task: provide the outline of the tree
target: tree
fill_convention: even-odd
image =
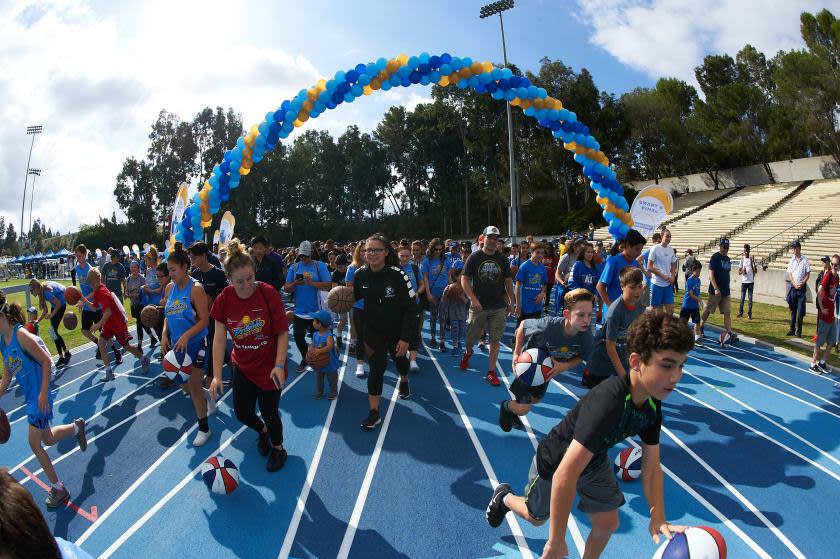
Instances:
[[[151,142],[147,151],[147,158],[156,199],[155,211],[157,221],[166,229],[179,185],[195,175],[196,167],[197,148],[190,123],[181,121],[177,115],[162,110],[152,128],[149,138]]]
[[[12,223],[10,221],[6,228],[6,232],[5,236],[4,247],[11,254],[16,256],[20,254],[19,245],[16,232]]]
[[[156,219],[155,212],[155,192],[151,167],[147,161],[137,161],[134,157],[130,157],[124,161],[122,169],[118,176],[114,192],[118,205],[125,213],[129,221],[135,229],[139,238],[146,239],[155,238]]]

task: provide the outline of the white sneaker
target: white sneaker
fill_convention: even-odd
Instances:
[[[217,403],[208,393],[207,398],[207,409],[208,415],[213,414],[216,412],[217,408]]]
[[[412,361],[410,362],[410,366],[409,368],[411,372],[416,372],[420,370],[419,366],[416,361]]]
[[[193,447],[198,447],[202,446],[207,443],[210,438],[213,432],[209,430],[206,432],[199,430],[196,435],[193,442]]]
[[[365,370],[364,365],[360,364],[357,364],[356,369],[356,376],[359,378],[363,378],[365,374]]]

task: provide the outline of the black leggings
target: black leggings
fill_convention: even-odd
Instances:
[[[368,339],[364,347],[367,353],[367,357],[370,367],[370,371],[367,382],[368,386],[368,394],[374,396],[381,396],[383,388],[383,382],[384,374],[387,364],[388,354],[390,354],[396,366],[398,372],[401,378],[405,378],[408,374],[409,370],[409,363],[408,352],[400,357],[395,357],[396,346],[399,340],[395,338],[393,339],[386,339],[376,336],[371,336],[369,331]]]
[[[362,363],[366,360],[365,353],[365,310],[358,308],[352,308],[352,318],[356,335],[356,358],[358,362]]]
[[[136,319],[136,328],[138,340],[138,348],[141,345],[144,338],[144,331],[149,334],[150,338],[156,338],[151,328],[147,327],[142,324],[141,315],[144,306],[138,303],[139,304],[132,304],[130,309],[132,317]]]
[[[301,363],[305,362],[305,357],[308,349],[308,345],[306,341],[306,334],[314,331],[313,323],[313,319],[305,319],[295,315],[293,325],[293,333],[296,346],[301,356]]]
[[[50,319],[51,326],[53,331],[56,336],[54,340],[58,354],[61,356],[68,351],[66,344],[59,333],[59,327],[66,310],[66,305],[62,305],[54,315]]]
[[[231,387],[233,392],[233,399],[235,415],[240,422],[259,433],[266,427],[273,445],[283,445],[283,428],[279,413],[279,403],[282,390],[264,390],[257,386],[238,369],[235,364],[231,363],[232,373]],[[258,403],[262,419],[258,417],[254,409]]]

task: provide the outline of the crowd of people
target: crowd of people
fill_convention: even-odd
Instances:
[[[724,240],[709,262],[709,292],[705,302],[700,289],[701,262],[688,254],[683,265],[685,292],[678,318],[674,313],[679,263],[667,228],[654,234],[652,246],[634,229],[610,248],[584,234],[555,243],[530,238],[506,245],[498,228],[489,225],[474,242],[445,239],[391,241],[380,234],[346,245],[304,241],[296,247],[276,250],[265,235],[254,236],[247,247],[236,239],[215,250],[203,242],[169,247],[165,258],[151,245],[140,258],[123,264],[121,251],[108,252],[106,260],[97,263],[85,245],[76,246],[73,280],[83,294],[78,306],[83,334],[94,344],[105,371],[103,382],[111,381],[124,349],[137,356],[146,371],[150,362],[141,345],[148,335],[150,349],[160,344],[159,360],[172,348],[189,356],[194,366],[186,381],[177,387],[190,395],[198,424],[193,446],[205,445],[211,434],[210,418],[223,391],[231,389],[236,418],[255,432],[257,452],[266,458],[267,471],[280,470],[287,458],[279,409],[281,393],[289,375],[288,355],[293,341],[299,359],[296,374],[314,370],[314,398],[336,399],[341,350],[356,357],[355,375],[367,381],[368,407],[360,426],[370,432],[381,422],[379,408],[388,358],[396,364],[398,397],[411,398],[410,374],[418,369],[417,354],[423,347],[461,357],[457,367],[464,372],[480,361],[484,377],[491,386],[501,386],[496,366],[508,319],[517,321],[512,341],[514,362],[528,349],[537,348],[550,357],[553,367],[539,387],[515,379],[499,406],[499,427],[504,433],[522,427],[522,420],[542,399],[551,382],[574,370],[589,391],[539,445],[532,463],[524,496],[517,496],[507,483],[495,487],[485,515],[491,526],[499,526],[509,511],[536,525],[552,520],[544,557],[565,557],[565,530],[574,494],[580,494],[579,508],[591,517],[592,529],[586,544],[586,557],[598,557],[618,524],[618,509],[625,501],[607,459],[607,450],[628,436],[640,435],[645,456],[642,467],[653,538],[683,529],[666,523],[658,443],[662,417],[660,402],[675,389],[689,351],[702,341],[703,326],[716,309],[724,316],[724,329],[731,335],[729,240]],[[51,426],[53,395],[48,389],[54,368],[69,365],[72,354],[57,331],[67,307],[64,286],[56,282],[32,280],[29,288],[40,304],[28,322],[19,305],[0,299],[0,342],[5,372],[0,387],[1,396],[13,378],[24,388],[29,426],[29,443],[52,484],[46,506],[57,507],[70,497],[43,447],[74,435],[82,451],[86,446],[84,418],[63,426]],[[818,281],[819,324],[813,369],[825,366],[826,352],[838,341],[835,322],[840,255],[828,260]],[[797,250],[789,268],[792,331],[802,328],[802,294],[811,270]],[[757,269],[747,247],[737,269],[743,280],[740,317],[748,294],[747,318],[752,317],[752,287]],[[350,287],[354,304],[349,313],[335,313],[328,307],[328,293],[337,286]],[[59,356],[54,364],[42,340],[24,326],[46,319]],[[155,324],[139,319],[149,305],[159,310]],[[123,305],[124,298],[136,322],[136,346]],[[420,338],[428,319],[428,339]],[[162,376],[162,387],[173,383]],[[825,345],[822,361],[816,354]]]

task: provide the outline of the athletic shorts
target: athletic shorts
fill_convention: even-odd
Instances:
[[[107,326],[103,326],[100,336],[106,340],[115,339],[121,346],[126,347],[134,337],[128,332],[127,326],[117,331],[111,331]]]
[[[625,503],[625,498],[619,487],[616,477],[608,460],[602,460],[601,463],[585,470],[578,479],[577,490],[579,497],[578,509],[585,513],[596,513],[609,512],[617,509]],[[529,515],[539,521],[548,520],[550,513],[550,508],[552,480],[541,478],[537,470],[535,457],[532,461],[529,471],[529,482],[525,489],[524,496]]]
[[[713,314],[718,307],[721,314],[727,315],[730,314],[730,296],[722,296],[716,293],[715,295],[710,294],[707,302],[706,310],[709,314]]]
[[[99,321],[103,317],[102,311],[95,311],[83,310],[81,314],[81,327],[82,331],[89,331],[93,324]]]
[[[666,305],[674,305],[674,298],[673,285],[663,286],[659,286],[655,284],[651,284],[650,305],[656,307]]]
[[[504,334],[506,323],[506,308],[493,309],[477,311],[470,309],[468,317],[468,338],[478,340],[482,332],[486,330],[489,333],[490,343],[496,343],[500,342]]]
[[[538,402],[543,399],[549,383],[544,383],[538,386],[531,386],[523,382],[519,378],[515,379],[510,388],[510,392],[514,395],[516,402],[520,404],[530,404]]]
[[[27,414],[27,419],[29,424],[38,429],[44,430],[49,428],[51,420],[53,419],[52,404],[47,414],[44,414],[40,412],[36,414]]]
[[[522,321],[530,319],[539,319],[543,316],[541,311],[537,311],[532,313],[528,313],[522,312],[517,320],[517,327]]]
[[[680,318],[688,320],[689,318],[692,323],[697,324],[700,322],[700,313],[699,308],[687,309],[683,307],[680,311]]]
[[[587,388],[591,389],[611,377],[608,376],[601,376],[593,375],[588,367],[584,368],[582,378],[582,385]]]
[[[833,343],[836,332],[836,325],[835,321],[828,323],[818,319],[817,322],[817,333],[816,346],[819,347],[826,343]]]

